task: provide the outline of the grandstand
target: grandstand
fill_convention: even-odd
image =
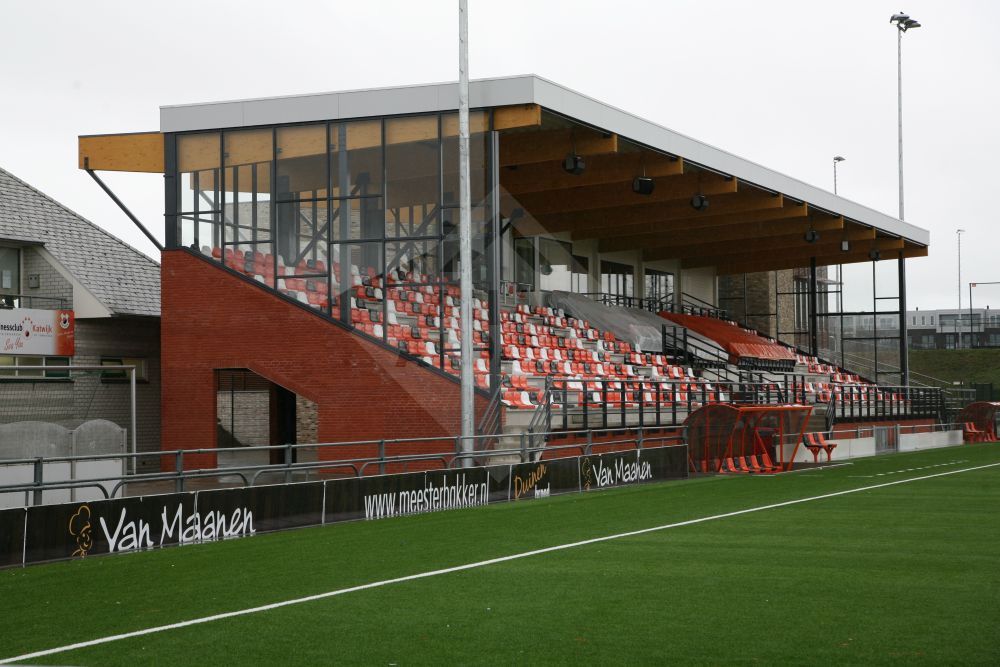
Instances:
[[[457,220],[457,86],[448,84],[164,107],[158,132],[80,137],[80,168],[158,173],[165,175],[166,240],[162,270],[163,449],[217,447],[225,430],[218,413],[219,373],[242,369],[269,386],[270,444],[302,442],[306,431],[322,442],[451,436],[458,432],[459,336],[464,325],[473,328],[479,432],[497,437],[592,428],[673,428],[707,405],[809,406],[806,431],[829,430],[834,424],[932,422],[943,417],[939,393],[908,385],[905,322],[905,259],[928,254],[928,232],[689,138],[532,75],[472,83],[473,321],[463,322],[459,312]],[[846,336],[830,324],[845,317],[825,266],[872,264],[871,302],[898,326],[895,336]],[[721,307],[724,280],[762,274],[793,276],[806,276],[790,310],[734,314]],[[789,339],[783,318],[795,318],[795,336]],[[212,466],[215,458],[199,455],[190,464]],[[847,356],[865,361],[851,369]]]

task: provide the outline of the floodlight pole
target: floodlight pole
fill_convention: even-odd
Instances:
[[[962,335],[961,327],[959,323],[962,311],[962,290],[961,286],[962,282],[961,251],[961,235],[966,231],[963,229],[956,229],[957,241],[957,258],[958,280],[958,313],[956,321],[956,329],[958,340],[958,349],[962,347],[961,341]]]
[[[472,348],[473,326],[472,302],[473,298],[472,276],[471,220],[470,166],[469,151],[469,87],[468,64],[468,0],[459,0],[459,181],[460,211],[459,237],[460,253],[461,334],[460,347],[461,358],[460,367],[461,393],[461,451],[469,454],[473,449],[475,406]],[[464,456],[461,462],[463,468],[473,464],[470,458]]]
[[[843,309],[843,284],[842,263],[837,263],[837,284],[838,288],[837,297],[837,310],[839,314]],[[838,195],[837,164],[847,159],[838,155],[833,157],[833,184],[834,194]]]
[[[975,347],[974,342],[973,316],[972,293],[972,289],[976,284],[969,282],[969,330],[970,334],[969,341],[969,349]]]
[[[901,42],[904,30],[898,27],[897,30],[897,58],[898,70],[897,74],[898,102],[898,179],[899,201],[899,219],[904,221],[904,191],[903,168],[903,135],[902,112],[902,75]]]

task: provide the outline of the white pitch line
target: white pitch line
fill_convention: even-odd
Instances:
[[[773,509],[907,483],[1000,466],[998,462],[962,469],[949,471],[813,496],[647,528],[573,542],[426,572],[369,583],[279,602],[138,630],[34,652],[0,660],[0,666],[118,641],[261,612],[342,595],[349,593],[473,569],[558,551],[712,521]]]

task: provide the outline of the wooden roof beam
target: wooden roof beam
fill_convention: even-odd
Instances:
[[[779,226],[755,225],[743,236],[735,236],[736,231],[716,232],[707,237],[686,236],[677,242],[659,247],[635,246],[646,249],[644,255],[647,260],[692,257],[711,257],[731,255],[744,255],[754,253],[796,249],[809,246],[803,237],[810,224],[804,218],[799,225],[790,229]],[[873,240],[876,236],[875,229],[857,226],[845,228],[841,217],[820,221],[813,221],[812,229],[821,232],[822,241],[829,243],[845,240],[856,242]]]
[[[674,227],[674,221],[700,216],[692,207],[688,198],[652,204],[637,204],[632,206],[603,209],[582,212],[539,216],[539,222],[553,231],[572,231],[575,239],[592,238],[611,238],[628,234],[659,232]],[[709,198],[710,206],[702,212],[706,221],[713,217],[708,211],[713,210],[717,215],[744,213],[766,209],[777,210],[782,209],[783,197],[760,191],[715,194]]]
[[[721,225],[675,226],[673,222],[667,222],[661,225],[657,231],[634,234],[624,228],[618,237],[602,237],[599,241],[600,251],[609,252],[642,248],[649,250],[657,250],[717,241],[737,241],[741,239],[762,236],[778,236],[804,232],[809,227],[810,217],[803,215],[772,218],[756,217],[757,221],[743,221],[736,217],[729,224]],[[824,217],[820,218],[813,217],[812,221],[818,231],[829,231],[843,228],[839,218]]]
[[[643,173],[652,178],[679,175],[683,173],[684,165],[682,158],[673,158],[645,150],[642,159],[638,152],[597,155],[588,158],[586,170],[580,175],[569,174],[562,169],[562,155],[558,161],[538,162],[500,170],[500,186],[511,194],[517,196],[533,193],[579,187],[631,181],[634,177]]]
[[[884,239],[855,243],[849,252],[841,252],[839,242],[826,244],[812,244],[810,248],[800,250],[772,253],[766,256],[762,253],[757,253],[757,257],[739,259],[731,255],[727,256],[682,259],[682,267],[687,268],[714,266],[719,274],[728,273],[748,273],[757,271],[776,270],[809,266],[811,258],[816,257],[818,265],[826,265],[852,263],[863,261],[870,261],[869,254],[872,249],[879,249],[884,256],[894,251],[902,251],[906,248],[903,239]]]
[[[114,171],[156,173],[164,173],[164,139],[162,134],[158,132],[82,136],[78,137],[79,168],[97,171]]]
[[[715,265],[717,275],[729,275],[808,267],[809,259],[804,260],[800,259],[783,260],[777,257],[746,262],[738,262]],[[861,263],[871,261],[868,248],[863,251],[844,253],[840,252],[836,254],[817,257],[817,266],[830,266],[841,264]],[[895,260],[901,255],[906,258],[910,258],[927,256],[929,249],[925,246],[907,245],[905,249],[883,252],[881,261]]]
[[[600,133],[583,129],[562,129],[558,130],[519,132],[504,134],[500,136],[500,166],[504,167],[559,160],[574,152],[582,156],[617,153],[619,144],[617,135]]]
[[[498,107],[493,110],[493,129],[499,131],[517,128],[532,127],[540,127],[542,120],[542,108],[536,104],[524,104]]]
[[[577,187],[521,195],[516,198],[523,209],[536,217],[571,212],[577,213],[595,210],[676,201],[680,201],[688,205],[692,196],[699,192],[708,196],[712,196],[737,193],[738,184],[735,178],[725,178],[713,175],[709,176],[694,173],[658,177],[654,179],[655,189],[650,195],[639,195],[632,190],[633,173],[627,180],[601,185]]]

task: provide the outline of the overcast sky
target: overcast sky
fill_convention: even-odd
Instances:
[[[993,0],[916,1],[842,0],[835,2],[759,0],[624,2],[516,0],[470,0],[470,70],[473,78],[534,73],[665,126],[810,183],[832,190],[832,156],[846,156],[839,168],[839,194],[895,216],[897,210],[896,97],[896,35],[888,16],[903,9],[924,25],[903,39],[906,221],[931,230],[931,257],[909,260],[909,307],[944,308],[958,306],[956,228],[963,228],[963,281],[1000,281],[996,157],[1000,152],[1000,38],[1000,3]],[[457,80],[457,0],[347,2],[174,0],[167,3],[100,1],[6,2],[0,6],[0,165],[153,257],[157,251],[77,165],[77,135],[158,130],[160,105]],[[108,173],[105,178],[133,211],[162,238],[162,176]],[[977,288],[975,304],[1000,307],[1000,285]]]

